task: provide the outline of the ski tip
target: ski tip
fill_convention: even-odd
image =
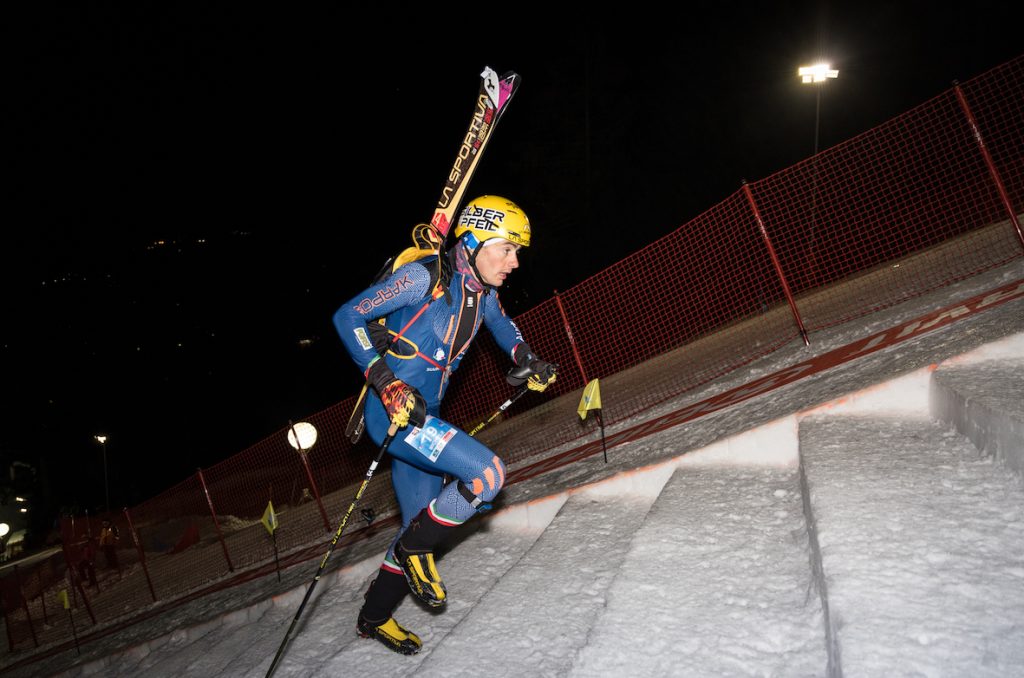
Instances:
[[[481,88],[487,95],[497,110],[501,111],[521,84],[521,77],[514,71],[509,71],[499,78],[496,72],[490,66],[486,66],[480,75],[482,80]]]

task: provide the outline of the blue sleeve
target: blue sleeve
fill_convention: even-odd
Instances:
[[[484,316],[484,323],[499,346],[511,360],[516,346],[525,341],[518,327],[508,315],[498,299],[498,294],[495,292],[485,297]]]
[[[369,323],[405,307],[419,304],[428,294],[430,283],[430,273],[422,264],[414,262],[401,267],[385,280],[367,288],[343,304],[333,315],[334,325],[344,346],[360,370],[365,373],[373,359],[377,356],[368,327]]]

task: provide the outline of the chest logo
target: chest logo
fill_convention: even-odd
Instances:
[[[440,361],[444,359],[446,355],[444,349],[439,347],[435,351],[433,356],[436,361]]]

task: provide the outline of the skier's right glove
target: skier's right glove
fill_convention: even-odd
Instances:
[[[376,390],[388,414],[391,423],[400,428],[404,428],[411,423],[415,426],[421,426],[425,423],[426,411],[425,401],[418,391],[396,377],[383,358],[375,359],[365,374]]]
[[[415,426],[422,426],[425,422],[425,410],[422,398],[418,391],[400,380],[396,379],[386,386],[381,394],[381,400],[388,413],[391,423],[400,428],[404,428],[411,423]]]

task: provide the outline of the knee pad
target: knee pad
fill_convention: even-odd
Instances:
[[[476,512],[483,512],[488,510],[493,506],[489,503],[485,502],[460,480],[458,480],[456,486],[460,494],[470,505]]]
[[[482,470],[479,476],[472,478],[465,482],[459,481],[470,493],[486,502],[494,499],[502,488],[505,480],[505,465],[499,457],[494,455],[490,461]]]

